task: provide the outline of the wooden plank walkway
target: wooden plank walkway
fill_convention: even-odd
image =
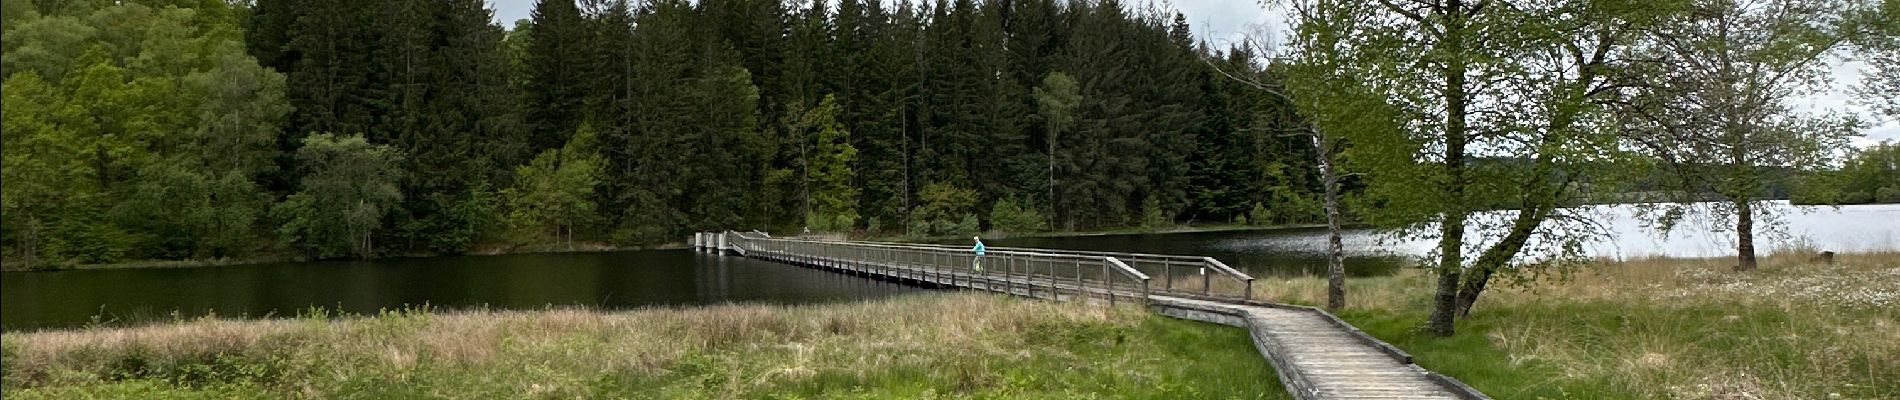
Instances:
[[[1413,363],[1409,355],[1362,332],[1330,314],[1314,308],[1176,292],[1152,293],[1145,283],[1150,277],[1113,259],[1090,254],[1065,256],[1076,262],[1073,276],[1062,268],[1033,269],[974,269],[967,254],[937,254],[962,250],[937,246],[855,242],[823,242],[729,234],[720,237],[718,246],[744,256],[868,277],[942,287],[992,291],[1020,296],[1068,301],[1115,302],[1144,302],[1156,312],[1174,317],[1237,326],[1250,331],[1256,348],[1273,365],[1287,391],[1298,399],[1490,399],[1481,393],[1449,377],[1433,373]],[[1107,272],[1091,276],[1083,273],[1099,266],[1103,271],[1128,267],[1121,275],[1139,278],[1140,286],[1117,282],[1117,274]],[[1049,258],[1063,251],[1037,249],[1039,253],[1007,253],[985,259],[1001,260],[1012,255]],[[1084,268],[1082,260],[1103,259]],[[695,244],[709,241],[701,237]]]
[[[1160,312],[1185,318],[1235,325],[1250,330],[1260,351],[1272,362],[1289,391],[1304,399],[1472,399],[1477,392],[1411,363],[1408,355],[1373,340],[1322,313],[1309,309],[1154,296]],[[1220,321],[1178,314],[1174,309],[1224,314],[1233,318]]]

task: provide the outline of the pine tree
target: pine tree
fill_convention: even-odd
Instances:
[[[592,76],[586,67],[591,65],[588,54],[592,42],[581,13],[573,0],[538,0],[531,14],[535,33],[528,38],[525,66],[526,125],[530,133],[526,149],[532,153],[559,147],[580,122]]]

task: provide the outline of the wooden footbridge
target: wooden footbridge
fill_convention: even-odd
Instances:
[[[1325,311],[1314,308],[1254,301],[1252,291],[1254,278],[1210,257],[991,247],[980,257],[966,247],[955,246],[770,237],[762,232],[697,233],[691,240],[695,248],[867,277],[937,287],[983,290],[1036,298],[1116,304],[1142,304],[1159,313],[1180,318],[1235,326],[1250,330],[1256,348],[1271,363],[1290,394],[1299,399],[1489,399],[1485,395],[1452,378],[1422,369],[1404,352],[1362,332]]]

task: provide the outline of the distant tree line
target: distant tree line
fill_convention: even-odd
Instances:
[[[1892,142],[1882,142],[1856,151],[1842,163],[1839,169],[1812,171],[1801,176],[1798,184],[1792,190],[1791,200],[1797,204],[1891,204],[1900,203],[1900,145]]]
[[[465,252],[480,247],[571,246],[576,242],[643,244],[678,240],[689,232],[732,228],[850,230],[935,235],[984,230],[1091,229],[1198,222],[1308,223],[1321,217],[1315,152],[1290,104],[1225,76],[1274,81],[1255,47],[1214,48],[1195,40],[1182,14],[1107,1],[817,1],[810,5],[776,0],[539,1],[531,18],[505,30],[481,0],[260,0],[235,4],[222,0],[4,0],[4,220],[0,229],[7,259],[28,264],[300,254],[316,258]]]

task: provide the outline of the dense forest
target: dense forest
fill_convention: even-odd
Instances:
[[[15,265],[292,255],[320,258],[449,253],[592,243],[631,245],[680,241],[688,232],[729,228],[943,234],[988,230],[1093,229],[1199,222],[1303,223],[1320,217],[1313,141],[1290,133],[1298,123],[1286,100],[1235,82],[1273,81],[1256,48],[1217,48],[1196,40],[1181,14],[1109,0],[924,1],[847,0],[785,3],[778,0],[539,1],[530,19],[502,27],[482,0],[266,0],[234,5],[222,0],[4,0],[4,240],[6,260]]]

